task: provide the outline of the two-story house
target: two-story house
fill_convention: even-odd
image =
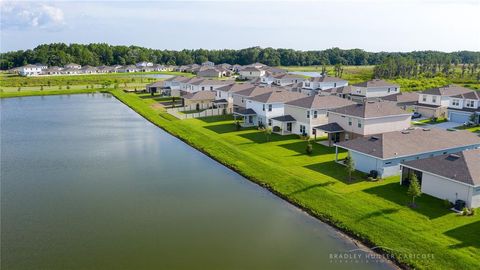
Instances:
[[[316,136],[314,137],[325,135],[319,133],[313,128],[323,125],[328,124],[327,110],[355,104],[355,102],[335,96],[329,96],[314,95],[298,99],[285,103],[284,107],[284,115],[288,115],[295,119],[292,128],[292,133],[308,136]]]
[[[256,87],[257,86],[249,83],[232,83],[215,89],[216,93],[215,100],[220,101],[225,101],[227,104],[229,108],[234,106],[233,105],[233,94],[240,91],[248,89],[252,89]]]
[[[366,136],[388,132],[405,130],[409,128],[411,124],[411,113],[399,108],[395,103],[386,101],[367,101],[365,102],[328,110],[328,124],[314,128],[329,134],[329,141],[338,142]]]
[[[327,76],[320,76],[318,77],[313,77],[303,81],[303,88],[312,92],[313,92],[317,93],[322,91],[325,90],[333,88],[346,86],[349,85],[347,81],[340,78]]]
[[[253,87],[249,87],[246,89],[233,92],[232,91],[233,106],[234,108],[245,109],[246,107],[246,101],[248,98],[267,93],[273,91],[274,88],[270,87],[264,87],[257,86]]]
[[[474,90],[454,85],[449,85],[442,87],[432,88],[421,92],[418,99],[418,103],[415,109],[418,112],[427,117],[442,117],[447,118],[451,121],[461,123],[467,122],[471,114],[475,112],[479,105],[478,102],[478,94]]]
[[[264,76],[266,72],[265,70],[260,68],[247,66],[239,70],[239,75],[240,79],[248,80],[258,78]]]
[[[286,73],[281,73],[281,74],[266,76],[272,84],[273,84],[277,86],[285,86],[299,83],[304,81],[305,79],[304,77],[299,75]]]
[[[306,97],[306,95],[300,93],[290,92],[276,87],[272,87],[271,91],[266,93],[247,98],[246,101],[246,109],[252,109],[256,114],[254,120],[255,124],[260,126],[263,125],[272,127],[273,132],[284,134],[291,133],[293,132],[293,123],[295,120],[285,115],[284,110],[284,103]]]
[[[353,85],[353,90],[350,94],[350,99],[362,101],[366,99],[373,98],[378,98],[386,96],[400,93],[400,86],[383,80],[378,79],[374,79],[369,81]]]
[[[34,65],[26,65],[19,68],[19,75],[24,76],[36,76],[41,74],[42,73],[42,69],[40,66]]]

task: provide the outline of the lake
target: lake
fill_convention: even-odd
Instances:
[[[288,72],[289,74],[293,74],[306,76],[313,77],[320,77],[321,75],[321,73],[319,72],[315,72],[299,71],[296,71],[292,72]]]
[[[167,79],[175,76],[171,75],[165,74],[136,74],[134,75],[130,75],[128,76],[137,77],[151,78],[160,79]]]
[[[71,95],[1,99],[1,229],[1,269],[262,269],[393,269],[392,264],[371,262],[347,262],[331,261],[330,254],[348,254],[356,245],[333,229],[313,218],[163,131],[146,120],[108,94]]]

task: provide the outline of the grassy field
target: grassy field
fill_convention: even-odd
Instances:
[[[407,206],[411,199],[406,194],[406,188],[399,185],[399,177],[393,177],[376,182],[367,181],[362,174],[355,174],[355,181],[349,181],[344,167],[334,162],[334,149],[315,144],[313,155],[305,155],[306,142],[293,135],[289,136],[281,136],[273,134],[269,143],[263,133],[255,129],[244,129],[236,132],[232,119],[224,116],[199,119],[179,120],[168,114],[160,107],[154,105],[158,102],[147,95],[129,94],[113,89],[112,93],[121,101],[155,124],[257,183],[269,189],[280,196],[301,207],[313,215],[327,222],[372,246],[381,246],[383,250],[401,262],[420,269],[479,269],[480,239],[480,215],[469,217],[459,216],[444,207],[443,201],[423,194],[417,201],[418,208],[413,209]],[[344,158],[346,154],[342,152],[340,156]]]
[[[435,87],[444,86],[450,84],[456,84],[473,89],[480,89],[480,82],[470,76],[465,76],[465,78],[460,78],[461,71],[460,67],[454,68],[454,75],[449,78],[443,76],[439,76],[432,78],[419,77],[414,79],[400,78],[392,80],[387,80],[400,85],[402,91],[420,91]],[[374,66],[343,66],[344,70],[342,78],[348,80],[350,84],[360,83],[369,80],[373,78],[373,70]],[[322,66],[294,66],[282,67],[279,67],[291,71],[321,72]],[[335,74],[333,66],[327,66],[327,72],[331,77]]]

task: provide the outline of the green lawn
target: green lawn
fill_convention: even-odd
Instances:
[[[480,126],[478,125],[476,126],[471,127],[465,126],[460,126],[454,128],[456,129],[466,130],[476,133],[480,133]]]
[[[400,261],[419,269],[479,269],[480,239],[480,215],[469,217],[458,216],[444,207],[441,200],[425,195],[417,199],[418,208],[412,209],[406,206],[410,200],[406,193],[406,188],[398,184],[398,177],[393,177],[376,182],[365,181],[363,174],[355,174],[355,181],[348,181],[344,167],[334,162],[334,149],[315,144],[313,154],[309,156],[305,154],[306,142],[301,140],[296,136],[282,136],[273,134],[269,143],[263,133],[253,128],[236,131],[231,118],[223,116],[200,119],[179,120],[166,113],[160,108],[151,106],[157,101],[134,94],[128,94],[118,90],[111,91],[117,98],[155,124],[257,183],[268,188],[280,196],[305,209],[313,215],[372,245],[384,247],[385,251],[394,255]],[[433,254],[433,259],[411,258],[408,254]],[[346,157],[343,151],[339,156]]]
[[[416,120],[414,120],[412,121],[414,125],[422,126],[423,125],[427,125],[429,124],[432,125],[446,122],[449,120],[445,118],[438,118],[435,122],[433,119],[429,118],[428,119]]]

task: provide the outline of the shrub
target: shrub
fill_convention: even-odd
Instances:
[[[476,213],[476,209],[474,208],[470,208],[470,216],[474,216]]]
[[[306,151],[307,154],[310,155],[313,153],[313,146],[311,142],[311,141],[308,140],[307,142]]]
[[[464,207],[462,210],[461,214],[464,216],[465,216],[469,215],[469,211],[467,207]]]
[[[446,200],[443,200],[444,207],[448,209],[452,207],[450,206],[452,206],[450,201],[448,199],[444,199]]]

